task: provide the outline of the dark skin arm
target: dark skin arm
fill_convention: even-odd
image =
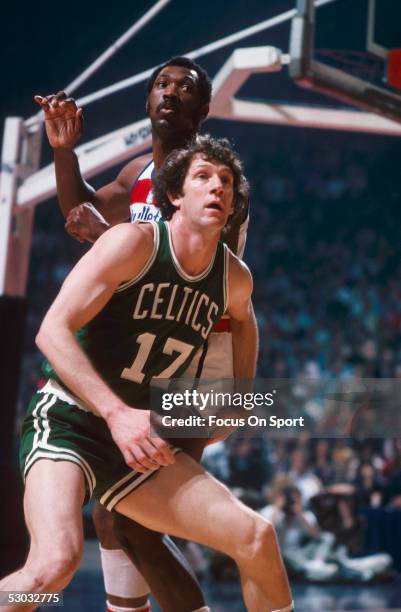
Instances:
[[[98,212],[105,218],[104,222],[84,204],[73,207],[68,214],[65,226],[68,233],[77,240],[93,242],[112,225],[127,221],[129,217],[130,191],[135,180],[142,170],[151,161],[151,155],[147,154],[137,158],[128,163],[121,171],[115,180],[93,193],[92,198],[88,201],[92,203]]]
[[[82,178],[77,157],[74,151],[74,146],[82,135],[83,125],[83,111],[76,104],[72,98],[67,98],[65,91],[43,97],[36,94],[34,98],[44,112],[46,132],[50,146],[53,147],[58,196],[60,207],[65,217],[73,206],[78,202],[92,200],[94,191]]]
[[[60,92],[45,97],[35,95],[35,100],[44,111],[46,132],[49,143],[54,153],[55,169],[58,195],[61,211],[66,219],[73,208],[80,202],[91,202],[111,226],[129,219],[129,192],[135,179],[143,168],[151,160],[151,155],[145,155],[133,160],[124,167],[114,181],[96,191],[83,179],[74,147],[83,133],[83,112],[72,98],[67,98],[65,92]],[[90,221],[89,215],[81,221]],[[83,235],[80,239],[88,237]],[[71,230],[69,225],[66,230]]]

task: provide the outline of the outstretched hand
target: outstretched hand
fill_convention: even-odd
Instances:
[[[127,407],[116,412],[107,421],[112,436],[116,444],[120,450],[128,466],[142,473],[175,463],[175,457],[172,450],[166,441],[156,436],[152,431],[150,421],[150,410],[140,410]]]
[[[34,96],[34,99],[44,111],[46,131],[50,146],[55,149],[72,149],[82,134],[83,124],[83,109],[79,108],[73,98],[67,98],[65,92],[61,92],[43,97],[39,95]]]

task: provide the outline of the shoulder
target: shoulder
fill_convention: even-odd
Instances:
[[[126,189],[130,189],[132,185],[139,175],[147,165],[151,162],[153,157],[152,153],[151,153],[132,159],[120,172],[117,178],[118,182],[122,184]]]
[[[133,224],[129,223],[121,223],[112,227],[103,234],[94,245],[100,250],[107,247],[115,250],[123,248],[132,251],[140,247],[146,248],[147,245],[152,245],[154,241],[154,228],[153,224],[147,223],[137,223]]]
[[[92,260],[96,261],[97,265],[101,268],[121,268],[121,273],[123,278],[127,278],[136,273],[137,268],[145,265],[153,253],[155,241],[154,225],[148,223],[144,224],[138,223],[133,224],[123,223],[115,226],[106,231],[94,244],[91,250]]]

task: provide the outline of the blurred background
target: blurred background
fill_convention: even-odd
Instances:
[[[259,376],[271,378],[328,379],[401,378],[401,222],[400,137],[209,120],[202,130],[230,138],[242,158],[251,187],[251,217],[245,258],[255,278],[254,300],[260,332]],[[276,523],[288,568],[294,580],[297,610],[377,610],[399,606],[401,559],[401,441],[394,439],[309,439],[305,437],[286,439],[235,439],[209,448],[204,464],[249,504]],[[33,94],[45,95],[62,89],[137,19],[151,4],[146,1],[107,3],[101,0],[65,6],[40,2],[7,3],[2,10],[2,90],[0,116],[30,116],[36,112]],[[93,91],[287,10],[296,4],[291,0],[237,0],[196,3],[175,0],[77,92],[76,98]],[[71,267],[87,248],[66,235],[57,202],[54,198],[37,206],[29,272],[28,305],[21,378],[18,397],[16,432],[32,392],[41,385],[40,357],[33,340],[43,316]],[[144,117],[145,87],[141,84],[85,108],[85,141]],[[192,545],[185,547],[210,596],[214,611],[241,610],[235,570],[228,560]],[[81,572],[65,595],[64,610],[102,610],[102,589],[89,514],[85,513],[89,552]],[[340,105],[299,88],[282,73],[252,76],[239,95],[255,99]],[[336,34],[345,48],[358,35],[363,1],[352,0],[338,23],[333,21],[334,4],[322,20],[323,36]],[[288,23],[246,39],[239,46],[275,45],[287,53],[290,27]],[[199,61],[213,78],[236,45],[202,57]],[[98,188],[116,176],[117,166],[89,181]],[[51,151],[44,141],[41,165],[51,162]]]

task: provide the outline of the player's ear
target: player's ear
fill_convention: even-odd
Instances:
[[[168,191],[167,195],[171,205],[178,209],[180,208],[182,199],[182,196],[178,195],[174,195],[173,193],[169,192]]]

